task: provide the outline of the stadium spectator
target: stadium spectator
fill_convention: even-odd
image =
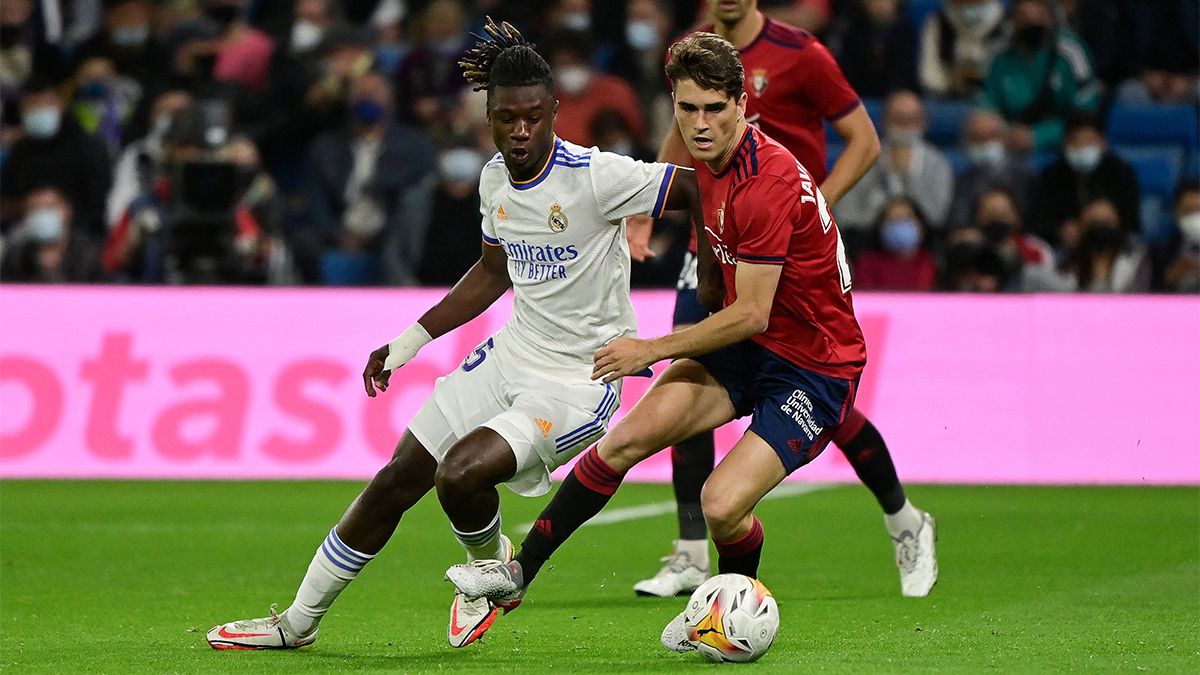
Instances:
[[[75,74],[73,99],[70,108],[70,113],[85,131],[105,144],[110,157],[116,159],[128,138],[127,133],[143,97],[143,88],[135,80],[120,75],[111,59],[106,56],[91,56],[81,62]]]
[[[992,110],[981,108],[970,112],[963,125],[962,147],[968,159],[968,167],[957,177],[947,228],[965,227],[971,223],[973,209],[985,192],[995,188],[1005,189],[1015,198],[1018,209],[1021,213],[1027,213],[1028,199],[1035,177],[1034,173],[1027,162],[1007,150],[1004,140],[1007,132],[1006,124],[1002,118]]]
[[[218,33],[213,74],[217,80],[236,83],[250,92],[261,95],[266,89],[270,60],[274,47],[274,41],[268,35],[249,25],[245,19],[246,0],[203,0],[204,16],[215,25]]]
[[[150,111],[151,127],[145,136],[130,143],[120,155],[115,167],[112,185],[107,197],[106,222],[113,227],[137,196],[150,190],[157,175],[163,159],[164,139],[169,130],[174,116],[192,104],[192,99],[185,89],[173,89],[164,92],[155,99]]]
[[[1146,2],[1142,0],[1075,0],[1061,5],[1067,20],[1087,46],[1093,57],[1096,73],[1108,93],[1116,92],[1123,82],[1139,77],[1144,70],[1151,42],[1156,39],[1152,33],[1154,20],[1155,6],[1172,2]]]
[[[56,84],[47,80],[33,79],[26,85],[21,102],[23,136],[13,144],[11,153],[4,165],[3,179],[0,183],[0,211],[3,222],[7,223],[20,216],[21,204],[34,187],[49,185],[59,190],[69,201],[75,216],[74,225],[81,232],[100,238],[104,232],[104,204],[111,180],[111,167],[105,147],[82,130],[71,115],[64,115],[64,102]]]
[[[884,97],[898,90],[912,90],[917,88],[916,58],[917,54],[916,33],[911,21],[898,0],[858,0],[829,42],[829,48],[838,56],[838,61],[850,85],[862,96]]]
[[[1118,92],[1118,99],[1129,102],[1156,102],[1170,104],[1195,104],[1200,93],[1200,13],[1196,0],[1160,0],[1140,9],[1151,13],[1149,33],[1152,37],[1147,47],[1145,67],[1139,78],[1126,82]]]
[[[586,147],[596,144],[591,130],[595,119],[603,110],[615,110],[623,117],[635,137],[644,138],[645,129],[642,109],[632,87],[622,79],[596,71],[592,64],[592,41],[586,33],[567,30],[554,33],[546,38],[544,51],[553,71],[559,104],[556,132],[559,137]]]
[[[923,105],[919,97],[911,91],[901,91],[889,96],[885,106],[883,143],[880,157],[868,172],[834,208],[837,220],[848,240],[860,246],[890,200],[900,196],[907,196],[926,217],[930,229],[941,230],[948,215],[954,187],[953,170],[942,152],[923,139],[926,123]]]
[[[992,188],[983,193],[975,204],[972,224],[983,236],[983,243],[997,255],[1003,266],[1006,283],[1000,290],[1019,290],[1024,286],[1026,277],[1052,273],[1056,262],[1053,250],[1045,241],[1025,231],[1024,220],[1015,195],[1004,188]]]
[[[1135,237],[1128,234],[1121,222],[1118,209],[1109,199],[1101,197],[1086,202],[1077,218],[1078,243],[1069,250],[1061,267],[1048,275],[1026,275],[1025,290],[1036,291],[1123,293],[1147,292],[1150,288],[1151,268],[1147,253]]]
[[[411,49],[405,22],[408,7],[400,0],[384,0],[378,4],[370,20],[371,27],[376,31],[377,37],[373,51],[375,68],[390,78],[394,78],[403,60]]]
[[[367,73],[352,83],[349,97],[350,117],[345,127],[317,138],[311,146],[308,163],[309,186],[306,191],[313,223],[311,230],[292,233],[293,248],[306,278],[313,278],[313,255],[319,256],[327,249],[365,253],[355,257],[362,270],[378,263],[381,280],[391,284],[411,284],[417,277],[430,211],[431,192],[435,179],[436,152],[427,135],[416,129],[396,124],[392,115],[392,90],[386,79],[377,73]]]
[[[655,0],[628,0],[626,7],[625,42],[627,67],[625,73],[638,95],[641,108],[646,114],[648,130],[646,138],[660,138],[666,133],[668,125],[674,123],[670,97],[663,86],[663,51],[672,37],[672,18],[668,8]]]
[[[472,239],[478,232],[479,210],[479,179],[486,157],[473,146],[457,146],[442,151],[438,158],[438,183],[433,195],[431,223],[435,224],[426,234],[423,253],[420,257],[418,279],[424,285],[449,286],[457,282],[480,257],[476,248],[463,245],[463,241]]]
[[[143,86],[145,98],[151,99],[168,86],[170,72],[162,66],[170,61],[170,52],[155,34],[152,24],[152,4],[147,0],[117,0],[107,3],[104,12],[104,29],[80,47],[77,58],[82,61],[92,57],[103,57],[109,59],[119,74]]]
[[[396,75],[396,108],[402,121],[429,127],[438,125],[456,104],[459,92],[465,87],[457,62],[466,48],[466,13],[459,0],[433,0],[421,15],[419,22],[420,42],[403,58]]]
[[[908,197],[895,197],[887,203],[875,229],[876,245],[860,254],[856,259],[853,274],[854,288],[859,290],[914,291],[930,291],[935,287],[937,274],[936,264],[933,254],[924,244],[927,228],[924,219],[913,202]]]
[[[1174,211],[1176,230],[1163,258],[1162,286],[1163,290],[1178,293],[1200,293],[1200,183],[1190,182],[1182,185],[1176,198]]]
[[[20,225],[7,240],[4,249],[4,259],[0,269],[4,281],[47,283],[81,283],[99,281],[99,248],[95,239],[73,227],[73,209],[65,194],[53,187],[38,187],[30,191],[24,201],[24,216]]]
[[[1050,0],[1015,0],[1010,11],[1011,35],[1009,46],[993,60],[985,82],[982,100],[1013,124],[1009,138],[1010,148],[1017,152],[1052,151],[1060,146],[1063,135],[1064,120],[1071,111],[1078,109],[1094,110],[1099,102],[1100,86],[1094,75],[1090,51],[1067,27],[1058,25]]]
[[[940,286],[943,290],[978,293],[998,293],[1010,287],[1009,271],[999,253],[992,247],[988,245],[981,230],[974,227],[957,229],[949,233],[946,244]]]
[[[1004,3],[1000,0],[943,0],[942,6],[927,18],[921,30],[918,65],[921,89],[927,94],[952,99],[962,99],[974,97],[981,88],[993,59],[1003,48],[1007,40]]]
[[[1066,249],[1073,248],[1078,236],[1075,218],[1084,204],[1103,197],[1115,204],[1120,214],[1120,221],[1128,234],[1137,234],[1140,230],[1140,192],[1135,173],[1131,166],[1109,151],[1097,116],[1080,110],[1068,118],[1061,156],[1046,168],[1035,182],[1031,202],[1034,232],[1051,243]]]

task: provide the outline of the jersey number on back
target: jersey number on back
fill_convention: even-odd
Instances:
[[[808,194],[801,196],[801,201],[815,203],[820,217],[823,233],[828,234],[832,228],[836,237],[836,256],[841,292],[845,294],[851,290],[852,281],[844,244],[824,197],[818,188],[813,185],[811,177],[801,164],[797,161],[797,166],[804,180],[803,187]]]

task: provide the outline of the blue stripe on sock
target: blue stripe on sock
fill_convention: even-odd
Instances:
[[[342,569],[352,573],[357,573],[361,570],[362,566],[352,566],[342,563],[330,550],[328,546],[328,539],[320,545],[322,551],[329,562]]]
[[[341,541],[334,528],[330,531],[331,542],[335,550],[351,561],[357,564],[364,565],[373,557],[355,551]]]

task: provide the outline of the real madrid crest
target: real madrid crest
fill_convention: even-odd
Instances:
[[[551,230],[556,233],[561,233],[568,227],[568,218],[558,203],[554,203],[550,208],[550,212],[548,218],[548,224]]]
[[[751,82],[753,88],[757,96],[761,96],[769,84],[769,81],[766,69],[757,68],[752,71]]]

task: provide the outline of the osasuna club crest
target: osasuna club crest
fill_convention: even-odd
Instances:
[[[558,203],[554,203],[550,208],[550,212],[548,218],[548,224],[551,230],[556,233],[561,233],[567,228],[569,220]]]
[[[769,81],[766,69],[760,69],[753,69],[751,77],[751,83],[757,96],[761,96],[769,84]]]

